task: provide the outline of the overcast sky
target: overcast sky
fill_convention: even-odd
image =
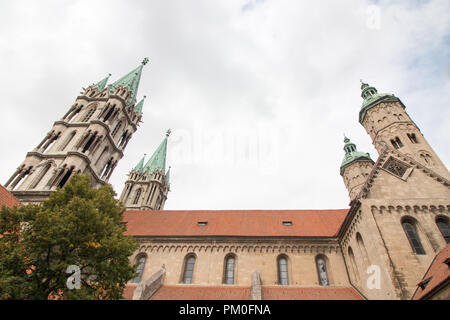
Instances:
[[[278,0],[194,1],[62,1],[10,1],[2,0],[0,4],[0,138],[1,152],[0,183],[4,184],[30,151],[40,142],[56,120],[60,119],[74,102],[81,89],[112,73],[110,80],[114,81],[137,66],[145,56],[150,59],[143,72],[137,98],[147,95],[142,123],[130,142],[110,181],[119,195],[127,174],[146,152],[149,156],[161,142],[168,128],[172,128],[167,165],[171,165],[171,189],[164,209],[305,209],[348,208],[349,198],[338,169],[343,159],[343,133],[356,143],[359,150],[369,152],[375,161],[378,156],[365,129],[357,122],[361,105],[360,78],[376,87],[379,92],[395,93],[404,102],[410,115],[447,167],[450,163],[450,59],[450,0],[412,1],[282,1]]]

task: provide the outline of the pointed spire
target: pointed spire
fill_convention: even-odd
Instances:
[[[142,70],[144,65],[148,63],[148,58],[145,58],[139,66],[121,78],[115,82],[110,86],[109,91],[110,93],[114,91],[117,87],[121,86],[125,88],[127,86],[132,93],[127,102],[132,104],[135,100],[137,93],[141,76]]]
[[[171,167],[169,165],[169,168],[165,175],[165,181],[166,185],[170,185],[170,171]]]
[[[144,166],[144,170],[148,170],[147,171],[150,176],[155,170],[159,170],[163,172],[165,172],[166,157],[167,149],[167,141],[168,137],[170,134],[170,129],[166,132],[166,136],[160,145],[155,152]]]
[[[135,170],[141,172],[143,171],[143,167],[146,155],[145,153],[144,155],[140,161],[134,169]]]
[[[143,98],[139,101],[140,102],[136,104],[134,108],[134,111],[138,113],[138,115],[141,115],[142,113],[143,104],[144,100],[146,97],[147,96],[143,96]]]
[[[343,168],[351,163],[356,160],[369,160],[373,162],[373,161],[370,157],[369,153],[366,153],[358,152],[355,144],[350,141],[350,139],[345,136],[344,137],[344,143],[345,143],[344,147],[345,155],[340,168],[341,168],[341,174]]]
[[[111,75],[111,73],[109,73],[108,76],[103,79],[97,83],[92,86],[93,88],[97,88],[99,90],[97,91],[102,91],[105,87],[109,78]]]

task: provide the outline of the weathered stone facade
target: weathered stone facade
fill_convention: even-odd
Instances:
[[[362,84],[364,101],[360,116],[360,121],[369,134],[379,155],[375,164],[368,154],[357,152],[356,147],[346,137],[346,156],[340,170],[351,199],[351,206],[337,233],[332,237],[324,235],[312,238],[306,235],[305,230],[299,230],[298,234],[274,237],[235,235],[221,231],[216,234],[179,236],[174,232],[159,236],[142,234],[142,230],[135,234],[140,244],[139,250],[130,258],[132,263],[136,263],[138,258],[145,256],[147,259],[143,270],[142,281],[151,277],[164,265],[166,270],[164,285],[166,294],[178,286],[211,286],[222,290],[229,270],[226,259],[233,256],[233,286],[241,288],[251,287],[251,299],[261,299],[261,287],[276,286],[288,288],[312,288],[318,292],[324,287],[353,288],[365,299],[411,299],[433,260],[447,246],[450,211],[450,185],[448,171],[409,116],[400,100],[392,95],[380,94],[372,87]],[[206,225],[208,220],[213,220],[213,212],[203,218],[204,222],[185,220],[184,224],[195,223]],[[441,298],[449,291],[445,284],[436,298]],[[442,223],[438,227],[438,221],[445,221],[446,231]],[[260,223],[255,217],[254,225]],[[189,281],[185,282],[186,271]],[[134,219],[130,212],[129,219]]]
[[[22,203],[41,202],[49,197],[50,192],[54,191],[59,187],[63,187],[74,173],[88,174],[91,178],[92,185],[96,187],[107,183],[119,160],[123,157],[123,153],[130,139],[136,131],[141,120],[141,113],[136,104],[135,98],[140,77],[142,65],[129,74],[113,84],[106,87],[107,78],[83,90],[66,114],[59,120],[55,122],[52,128],[46,136],[33,151],[28,152],[25,159],[5,185]]]

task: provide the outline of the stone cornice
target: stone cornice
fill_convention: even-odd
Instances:
[[[279,253],[303,253],[307,254],[330,253],[340,253],[340,244],[336,241],[329,241],[325,240],[321,242],[313,242],[302,239],[289,239],[288,243],[285,238],[269,239],[265,238],[243,239],[235,239],[227,237],[223,239],[204,238],[186,239],[184,238],[162,239],[136,237],[140,244],[138,252],[177,252],[175,251],[198,252],[206,251],[213,252],[222,252],[226,253],[231,252],[240,253],[238,252]]]

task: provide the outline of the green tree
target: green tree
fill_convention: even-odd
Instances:
[[[63,188],[52,194],[48,200],[39,205],[25,205],[12,209],[4,207],[0,212],[0,299],[120,299],[126,283],[135,276],[135,268],[129,264],[129,258],[139,245],[134,238],[125,236],[126,225],[122,221],[124,209],[120,202],[114,198],[115,194],[111,186],[106,185],[94,190],[90,185],[90,177],[75,175]],[[67,280],[71,275],[65,272],[70,265],[79,266],[81,273],[81,289],[68,289]]]

